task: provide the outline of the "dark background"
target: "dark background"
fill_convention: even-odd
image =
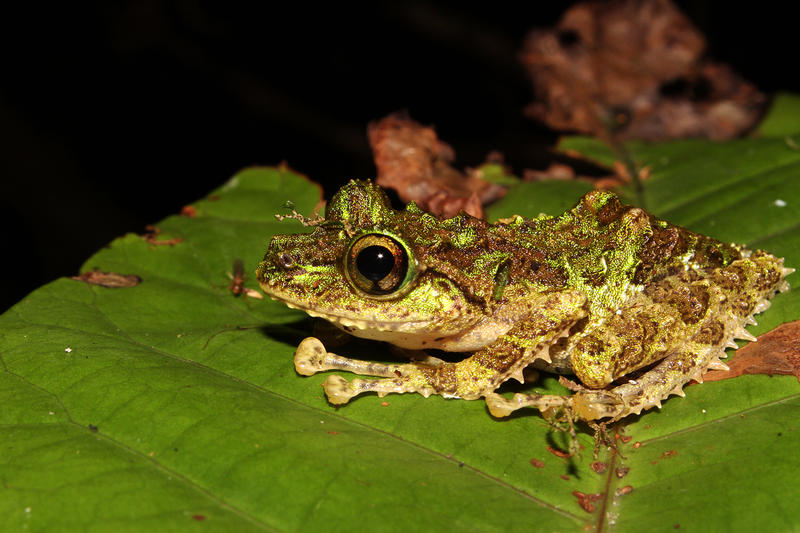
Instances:
[[[531,27],[553,25],[569,2],[483,3],[409,1],[388,5],[296,2],[278,7],[265,2],[256,7],[228,3],[151,0],[132,2],[88,2],[78,5],[6,7],[0,23],[0,147],[3,282],[0,286],[0,312],[38,286],[57,277],[76,274],[82,261],[118,235],[138,231],[201,197],[245,165],[286,163],[324,185],[327,195],[350,177],[372,177],[375,172],[365,134],[367,122],[404,109],[417,121],[435,125],[441,138],[455,147],[460,167],[480,164],[490,150],[499,149],[514,170],[545,168],[555,134],[521,116],[521,108],[530,101],[530,87],[516,59],[523,38]],[[681,3],[684,10],[708,37],[710,56],[729,63],[764,91],[799,90],[795,20],[767,2],[739,6],[707,1]]]

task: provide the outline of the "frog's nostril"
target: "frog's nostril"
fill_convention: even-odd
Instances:
[[[280,265],[284,268],[292,268],[296,263],[294,258],[291,254],[285,253],[281,253],[278,257],[278,261]]]

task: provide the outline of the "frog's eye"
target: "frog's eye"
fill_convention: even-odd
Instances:
[[[350,247],[347,255],[345,268],[348,279],[356,288],[369,295],[376,296],[388,296],[402,289],[411,279],[411,270],[409,266],[409,255],[405,247],[395,239],[386,235],[378,234],[367,234],[354,241]]]

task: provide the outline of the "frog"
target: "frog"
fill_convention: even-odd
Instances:
[[[351,336],[386,343],[408,356],[407,362],[389,363],[344,357],[328,351],[322,341],[312,336],[301,341],[294,355],[295,371],[303,377],[334,370],[322,384],[329,403],[339,406],[364,393],[414,393],[472,400],[483,399],[491,415],[502,418],[523,407],[538,409],[547,419],[606,424],[659,407],[671,395],[684,396],[683,387],[710,369],[725,369],[726,348],[737,348],[736,340],[757,340],[744,328],[770,306],[770,298],[791,288],[785,278],[794,271],[772,253],[714,239],[660,219],[641,208],[624,204],[616,194],[598,189],[587,193],[562,215],[527,218],[517,215],[493,223],[462,213],[442,220],[412,204],[395,211],[386,193],[370,180],[352,180],[333,195],[322,218],[315,220],[296,215],[309,228],[302,233],[274,235],[255,273],[260,286],[268,296],[313,317],[320,317]],[[511,378],[523,383],[531,371],[560,374],[571,394],[501,393],[500,386]],[[339,372],[360,375],[347,381]]]

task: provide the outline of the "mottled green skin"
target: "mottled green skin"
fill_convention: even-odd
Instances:
[[[365,370],[364,364],[328,360],[323,349],[314,347],[314,371],[336,368],[389,377],[383,380],[332,381],[325,386],[330,398],[344,401],[363,391],[434,393],[470,399],[482,396],[503,403],[492,392],[509,377],[521,378],[521,370],[528,365],[563,373],[574,373],[585,388],[570,406],[578,418],[620,417],[660,403],[661,399],[715,364],[735,334],[741,336],[743,324],[778,290],[787,288],[782,260],[714,240],[660,220],[635,207],[625,206],[610,192],[592,191],[561,216],[527,220],[517,216],[493,225],[465,214],[441,221],[410,204],[404,211],[394,211],[382,190],[368,181],[352,181],[335,195],[328,206],[325,220],[310,233],[275,236],[256,274],[263,289],[274,298],[328,320],[355,336],[387,341],[408,349],[435,348],[473,354],[461,363],[426,362]],[[395,293],[375,297],[354,286],[345,255],[354,241],[371,232],[390,236],[402,245],[409,257],[409,281]],[[664,359],[648,376],[654,384],[624,389],[609,387],[618,379]],[[532,399],[530,404],[545,409],[551,404]],[[505,409],[489,404],[495,414]]]

